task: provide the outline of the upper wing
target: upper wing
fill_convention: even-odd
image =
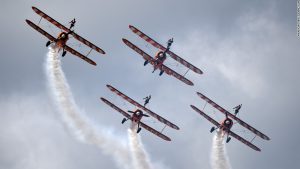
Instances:
[[[96,63],[92,60],[78,52],[70,47],[66,45],[65,45],[64,49],[68,51],[74,55],[77,56],[82,59],[91,64],[96,66]]]
[[[171,51],[166,52],[175,60],[179,62],[188,68],[195,72],[199,74],[203,74],[203,72],[198,68],[193,65],[177,55]]]
[[[228,116],[235,120],[241,125],[253,132],[253,133],[266,140],[270,140],[270,138],[264,134],[257,130],[256,129],[245,122],[238,118],[234,115],[229,112],[210,99],[204,95],[198,92],[197,91],[197,95],[204,100],[210,104],[224,114],[228,113],[227,114]]]
[[[95,45],[82,37],[77,34],[73,32],[74,33],[70,33],[72,34],[74,38],[88,46],[98,52],[102,54],[105,54],[105,52],[100,48]]]
[[[154,134],[163,139],[167,141],[171,141],[171,139],[165,135],[161,133],[147,125],[141,122],[140,123],[141,127],[142,127]]]
[[[31,20],[26,20],[27,24],[39,32],[43,35],[47,37],[50,41],[54,41],[55,39],[53,36],[48,33],[38,26],[30,21]]]
[[[32,7],[32,8],[36,13],[50,22],[59,28],[65,31],[66,32],[70,32],[71,30],[66,27],[43,12],[37,8],[36,7]],[[105,54],[105,52],[101,49],[92,43],[83,38],[77,34],[73,32],[74,33],[70,33],[72,34],[74,38],[88,46],[93,49],[100,53]]]
[[[100,99],[105,103],[114,109],[122,114],[127,118],[129,119],[132,117],[130,115],[115,105],[104,98],[101,97]]]
[[[124,39],[122,39],[125,44],[132,49],[142,56],[145,60],[147,60],[152,64],[154,63],[154,59],[149,55],[142,50],[140,49],[135,45],[126,39],[122,38]]]
[[[149,110],[132,99],[124,94],[113,87],[109,85],[106,85],[110,90],[118,95],[130,103],[138,107],[147,112],[147,113],[161,122],[167,125],[172,128],[179,130],[179,127],[162,117],[158,115],[150,110]]]
[[[122,39],[125,44],[132,49],[142,56],[145,60],[147,60],[153,65],[155,61],[152,57],[142,50],[135,45],[133,44],[129,41],[125,39]],[[183,82],[187,84],[188,85],[193,85],[193,83],[192,82],[181,75],[177,73],[171,69],[164,65],[162,65],[162,69],[169,75],[173,76]]]
[[[66,27],[55,20],[51,17],[46,14],[37,8],[36,7],[32,7],[32,8],[36,13],[50,22],[59,28],[67,32],[71,31]]]
[[[228,134],[240,141],[246,145],[257,151],[262,151],[260,149],[248,141],[238,135],[231,131],[229,131]]]
[[[131,25],[129,25],[129,27],[132,31],[133,32],[149,43],[155,47],[160,49],[161,50],[165,51],[166,49],[165,47],[154,40],[133,26]],[[168,53],[171,57],[185,66],[190,69],[197,73],[202,74],[204,73],[198,68],[193,65],[180,57],[172,52],[170,50]]]
[[[192,108],[201,115],[216,126],[218,127],[221,125],[219,123],[207,115],[205,113],[194,106],[192,105],[190,105],[191,107]]]

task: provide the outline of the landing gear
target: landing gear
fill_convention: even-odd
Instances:
[[[128,120],[125,118],[124,117],[121,123],[122,123],[122,124]]]
[[[210,131],[212,133],[215,129],[215,127],[212,127]]]
[[[227,137],[226,142],[227,144],[231,139],[231,137]]]
[[[63,49],[62,57],[64,57],[66,55],[67,51],[64,51]]]
[[[47,47],[52,43],[49,41],[47,41],[46,46]]]
[[[139,133],[140,132],[142,128],[140,127],[140,123],[138,121],[138,127],[137,125],[138,130],[137,128],[137,133]]]
[[[164,72],[162,69],[159,74],[160,77]]]
[[[144,66],[146,66],[149,62],[147,59],[144,63]]]

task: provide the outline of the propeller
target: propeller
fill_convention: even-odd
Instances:
[[[126,112],[133,113],[135,113],[133,111],[129,110]]]
[[[142,116],[149,117],[149,115],[145,114],[141,111],[139,111]],[[130,113],[136,113],[130,110],[126,111]]]

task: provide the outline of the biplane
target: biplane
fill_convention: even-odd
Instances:
[[[128,102],[137,107],[137,109],[133,111],[129,110],[126,112],[112,103],[106,99],[102,97],[100,99],[105,103],[126,117],[122,119],[122,124],[128,120],[130,120],[134,123],[138,125],[137,133],[141,132],[141,127],[149,131],[159,137],[167,141],[171,141],[171,139],[167,136],[162,133],[164,129],[168,126],[174,129],[179,130],[179,127],[162,117],[152,111],[148,109],[129,97],[110,85],[106,86],[114,93],[121,97]],[[141,121],[143,117],[149,117],[150,115],[165,125],[161,131],[161,132],[158,131],[147,125]],[[143,113],[143,111],[149,113],[147,114]],[[127,114],[129,113],[133,114],[131,115]]]
[[[75,33],[72,29],[75,25],[76,22],[74,18],[70,23],[70,27],[68,28],[63,25],[46,14],[37,8],[36,7],[32,7],[33,11],[40,15],[41,17],[38,25],[34,24],[34,23],[27,19],[26,20],[27,24],[40,33],[49,39],[46,44],[46,47],[53,43],[55,48],[58,48],[59,53],[63,49],[62,54],[63,58],[65,56],[67,51],[93,65],[97,65],[94,61],[87,57],[91,52],[93,50],[94,50],[102,54],[106,54],[103,50],[87,40]],[[69,40],[69,35],[71,35],[77,40],[84,44],[90,48],[90,51],[85,55],[84,55],[73,49],[67,45],[67,41]],[[48,33],[40,27],[38,26],[43,18],[45,19],[60,29],[61,31],[56,38]]]
[[[125,44],[132,49],[142,56],[145,60],[144,65],[145,67],[149,62],[153,67],[153,74],[157,69],[161,70],[159,74],[160,76],[165,72],[169,75],[174,77],[187,84],[188,85],[193,85],[193,83],[185,77],[189,70],[191,70],[199,74],[203,74],[203,72],[198,68],[193,65],[180,57],[171,51],[170,52],[170,48],[173,42],[173,38],[168,40],[167,45],[167,47],[165,47],[154,40],[139,30],[135,27],[131,25],[129,25],[130,30],[149,43],[153,46],[159,49],[159,50],[154,57],[155,58],[152,57],[141,49],[126,39],[122,39]],[[168,56],[172,57],[175,60],[183,65],[188,68],[188,69],[184,75],[181,75],[165,65],[164,64],[164,63]]]
[[[270,140],[270,138],[264,134],[248,124],[239,118],[235,115],[232,114],[204,95],[198,92],[197,91],[197,95],[206,102],[205,106],[204,105],[204,109],[206,105],[208,103],[225,115],[225,119],[219,123],[209,116],[199,109],[193,105],[191,105],[191,108],[197,112],[205,118],[216,126],[217,127],[212,127],[210,131],[211,133],[215,131],[217,129],[221,130],[223,133],[227,135],[226,142],[227,144],[231,139],[231,137],[229,137],[229,135],[233,137],[240,141],[251,148],[257,151],[262,151],[258,147],[253,144],[252,143],[256,137],[257,136],[258,136],[265,140]],[[241,125],[255,134],[254,138],[250,141],[248,141],[230,130],[234,124],[233,120],[234,121],[235,121]]]

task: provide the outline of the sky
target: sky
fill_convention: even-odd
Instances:
[[[120,138],[126,139],[128,124],[121,125],[122,116],[99,100],[103,96],[125,110],[135,108],[112,93],[106,87],[106,83],[113,86],[139,102],[147,95],[152,95],[149,105],[150,109],[168,119],[180,127],[179,131],[168,128],[163,132],[171,138],[172,142],[166,142],[146,131],[141,132],[141,138],[152,162],[160,164],[171,169],[211,169],[209,161],[213,136],[209,131],[212,125],[190,108],[191,103],[202,110],[205,103],[195,93],[201,92],[229,111],[238,104],[243,104],[239,117],[270,137],[270,142],[256,137],[255,143],[263,152],[256,152],[234,139],[226,146],[227,152],[232,168],[253,169],[280,169],[285,168],[296,169],[300,167],[299,159],[300,125],[299,121],[300,79],[299,37],[297,37],[297,10],[296,0],[284,0],[242,1],[234,0],[222,1],[214,0],[166,1],[116,0],[105,1],[93,0],[79,1],[75,0],[69,1],[2,0],[0,7],[0,46],[1,50],[0,65],[0,115],[0,169],[41,169],[118,168],[111,156],[106,154],[94,145],[82,143],[75,138],[62,121],[58,110],[51,97],[46,77],[45,64],[48,50],[45,46],[47,39],[26,24],[25,19],[38,23],[39,17],[32,11],[31,6],[35,6],[61,23],[66,24],[75,17],[77,22],[75,28],[76,32],[106,51],[105,56],[92,51],[90,56],[98,65],[94,67],[69,54],[62,58],[63,69],[77,104],[84,112],[86,117],[100,128],[104,128]],[[158,51],[129,30],[128,25],[133,25],[163,45],[173,36],[174,40],[171,50],[203,71],[203,75],[194,74],[191,70],[186,77],[194,82],[195,86],[189,86],[174,78],[166,75],[159,77],[158,72],[152,73],[152,66],[143,66],[144,60],[135,52],[122,43],[124,37],[153,56]],[[183,75],[187,70],[169,57],[166,64]],[[224,116],[207,105],[204,111],[219,122]],[[43,20],[40,25],[54,36],[60,31]],[[145,119],[146,123],[159,130],[164,126],[151,119]],[[241,132],[242,128],[234,125],[234,130],[239,134],[251,138],[249,133]],[[87,48],[74,44],[74,48],[87,53]]]

